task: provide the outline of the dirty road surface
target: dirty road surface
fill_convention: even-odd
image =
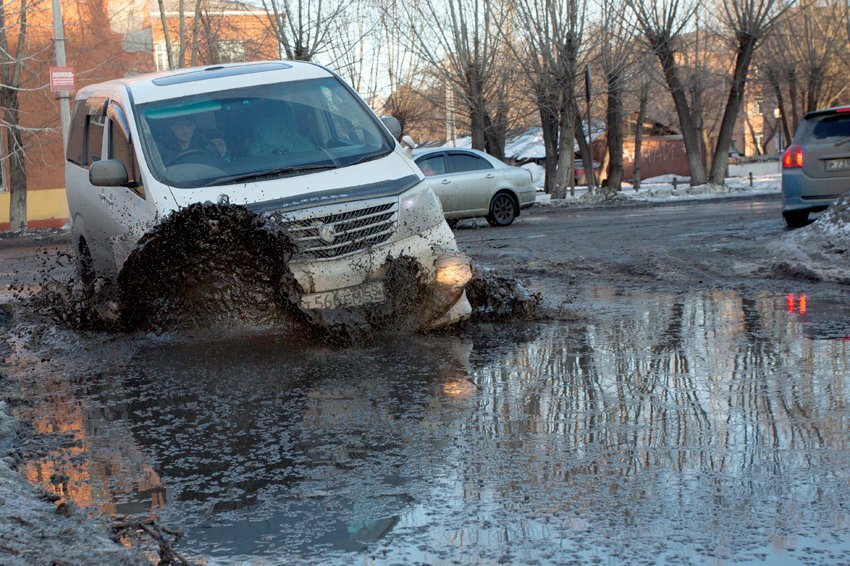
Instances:
[[[248,559],[290,563],[563,563],[574,561],[850,563],[850,410],[850,309],[846,286],[796,279],[773,269],[765,254],[766,243],[784,234],[777,197],[670,206],[532,211],[506,230],[465,221],[456,232],[460,245],[482,266],[540,288],[545,308],[537,321],[475,322],[450,334],[379,334],[353,345],[329,346],[289,333],[266,332],[198,339],[174,333],[78,332],[31,315],[9,294],[12,316],[5,318],[4,394],[14,400],[12,412],[32,427],[33,437],[18,469],[27,479],[79,507],[121,517],[150,517],[183,535],[175,547],[189,561],[229,562]],[[38,243],[0,241],[3,263],[24,272],[37,267],[20,248],[64,245],[61,237]]]

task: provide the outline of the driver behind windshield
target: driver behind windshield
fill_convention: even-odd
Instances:
[[[198,152],[211,153],[227,161],[229,157],[225,141],[220,137],[207,138],[198,131],[196,121],[193,116],[180,116],[169,125],[167,133],[158,145],[163,161],[167,164],[172,164],[184,156],[188,156],[192,152]]]

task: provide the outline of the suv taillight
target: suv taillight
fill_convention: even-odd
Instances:
[[[801,145],[797,144],[791,144],[786,150],[783,157],[783,168],[789,169],[790,168],[801,168],[803,165],[803,149]]]

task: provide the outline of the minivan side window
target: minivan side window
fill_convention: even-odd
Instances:
[[[84,147],[85,131],[87,114],[85,100],[80,100],[76,102],[69,132],[67,151],[67,160],[78,165],[84,165],[85,158]]]
[[[86,146],[87,148],[85,162],[85,167],[90,167],[93,162],[102,160],[102,146],[103,142],[105,118],[103,116],[91,115],[87,117],[86,138]]]
[[[109,153],[108,158],[121,161],[124,165],[128,175],[128,186],[138,195],[144,198],[144,192],[140,185],[139,173],[132,144],[128,139],[122,128],[114,119],[110,118],[109,122]]]

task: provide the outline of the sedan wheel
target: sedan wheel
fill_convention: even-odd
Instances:
[[[517,215],[517,207],[512,197],[505,193],[500,193],[495,196],[491,203],[490,212],[486,220],[493,226],[508,226],[513,222]]]

